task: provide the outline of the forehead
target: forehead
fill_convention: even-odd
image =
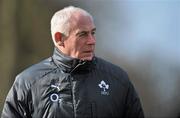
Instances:
[[[83,31],[90,31],[94,29],[95,27],[95,25],[92,18],[89,16],[78,13],[77,13],[73,15],[71,19],[71,27],[73,31],[78,31],[76,30],[80,31],[78,30]]]

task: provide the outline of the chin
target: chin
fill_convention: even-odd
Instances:
[[[90,61],[94,58],[92,56],[91,58],[87,58],[88,61]]]

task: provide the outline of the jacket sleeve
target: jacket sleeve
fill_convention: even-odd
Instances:
[[[136,92],[134,87],[133,86],[131,82],[129,82],[129,86],[127,95],[126,100],[126,105],[125,118],[144,118],[144,115],[140,100]]]
[[[22,81],[23,78],[16,78],[16,79],[11,88],[6,98],[2,112],[1,117],[2,118],[30,118],[29,115],[30,117],[28,110],[29,112],[28,108],[28,104],[27,106],[28,103],[27,98],[28,93],[26,88],[27,88],[23,81],[25,80]]]

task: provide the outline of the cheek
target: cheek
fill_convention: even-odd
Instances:
[[[69,40],[65,42],[65,48],[72,49],[77,45],[73,42],[74,41]]]
[[[82,39],[77,39],[77,38],[73,40],[67,40],[65,45],[67,46],[65,47],[69,49],[67,50],[75,51],[77,53],[81,53],[86,47],[86,39],[80,38]]]
[[[78,49],[82,49],[86,46],[86,42],[84,41],[77,41],[76,44],[76,48]]]

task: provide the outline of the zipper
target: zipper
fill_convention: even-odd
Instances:
[[[73,86],[72,75],[71,77],[72,73],[73,72],[80,66],[85,64],[87,62],[85,61],[80,60],[78,65],[76,66],[70,71],[69,80],[71,88],[72,104],[73,104],[72,108],[73,106],[73,118],[74,118],[78,117],[76,116],[75,105],[75,98],[73,92]]]
[[[72,102],[73,114],[73,118],[75,118],[76,117],[75,112],[74,97],[73,92],[73,83],[71,78],[71,74],[70,72],[69,79],[71,90],[71,96]]]
[[[77,66],[74,67],[70,72],[70,74],[74,71],[80,66],[85,64],[87,62],[85,61],[80,60]]]
[[[97,105],[96,107],[96,102],[94,101],[92,102],[91,103],[91,118],[97,118],[97,107],[96,109]]]

